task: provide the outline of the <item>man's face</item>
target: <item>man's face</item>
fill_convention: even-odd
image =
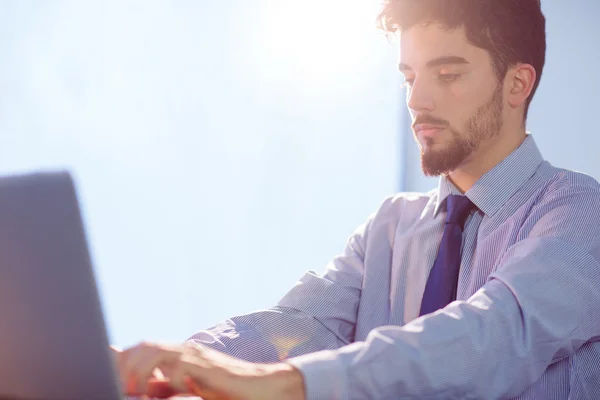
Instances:
[[[405,78],[407,89],[407,102],[412,118],[414,135],[421,148],[422,167],[425,174],[431,176],[449,173],[471,158],[481,145],[499,135],[503,124],[503,83],[498,81],[489,53],[469,43],[463,27],[448,31],[439,24],[430,24],[426,26],[416,25],[401,34],[401,62],[399,67]]]

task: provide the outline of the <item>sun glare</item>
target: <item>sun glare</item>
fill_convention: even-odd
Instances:
[[[330,79],[339,74],[354,76],[366,67],[370,50],[369,43],[376,35],[375,20],[377,9],[372,0],[316,0],[300,1],[281,0],[268,2],[263,8],[261,18],[261,42],[265,46],[268,68],[262,71],[263,75],[268,74],[281,75],[283,69],[294,75],[294,80],[300,82],[316,82]]]

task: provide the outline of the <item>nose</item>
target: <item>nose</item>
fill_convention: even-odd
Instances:
[[[407,103],[408,107],[413,114],[424,113],[432,113],[435,109],[435,104],[433,92],[433,88],[423,80],[415,79],[411,87],[407,88]]]

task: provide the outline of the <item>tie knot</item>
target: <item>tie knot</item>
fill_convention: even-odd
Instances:
[[[465,196],[459,195],[449,195],[446,201],[447,209],[446,223],[452,223],[460,225],[463,230],[466,219],[470,212],[473,207],[473,203]]]

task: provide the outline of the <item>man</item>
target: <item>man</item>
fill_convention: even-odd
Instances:
[[[387,32],[400,32],[401,72],[405,77],[413,130],[421,151],[423,172],[441,177],[438,189],[422,194],[401,193],[385,200],[381,206],[350,239],[344,253],[333,260],[322,275],[310,272],[272,309],[239,316],[193,336],[189,342],[180,346],[142,344],[118,354],[119,371],[130,392],[155,392],[165,381],[174,392],[195,393],[207,399],[350,399],[449,398],[600,399],[600,186],[592,177],[551,166],[542,157],[525,126],[529,105],[539,84],[545,60],[545,20],[537,0],[387,0],[378,21]],[[159,372],[165,375],[160,381],[154,374]]]

